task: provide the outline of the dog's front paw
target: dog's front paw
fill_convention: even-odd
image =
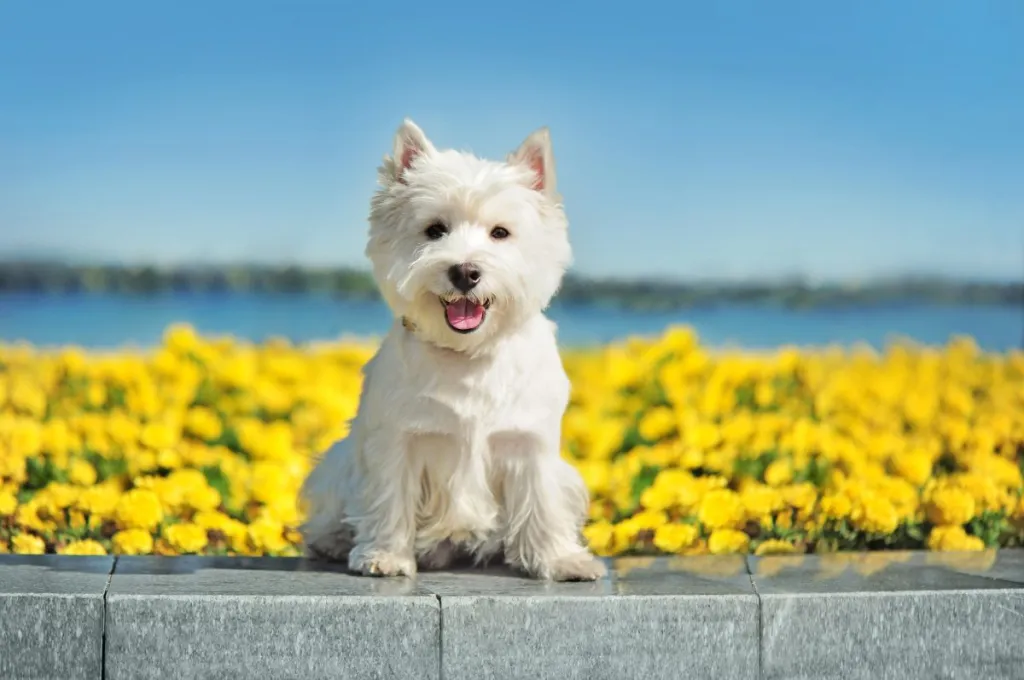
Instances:
[[[406,576],[410,577],[416,575],[416,563],[413,557],[404,555],[380,551],[353,551],[349,556],[349,568],[352,572],[368,576],[386,577],[401,576]]]
[[[547,570],[549,578],[556,581],[594,581],[606,576],[607,570],[604,563],[587,551],[555,559]]]

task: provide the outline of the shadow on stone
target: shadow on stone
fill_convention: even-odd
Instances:
[[[23,555],[11,554],[9,555],[0,555],[0,569],[10,567],[31,567],[48,571],[89,574],[110,574],[115,559],[109,556],[46,555]]]

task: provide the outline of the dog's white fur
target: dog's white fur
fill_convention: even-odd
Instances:
[[[361,402],[348,437],[330,448],[303,485],[309,516],[302,529],[308,554],[346,561],[352,571],[369,575],[413,575],[418,568],[444,568],[463,552],[481,562],[500,555],[510,565],[541,579],[592,580],[604,575],[606,567],[583,546],[580,533],[588,505],[588,492],[577,471],[560,456],[561,420],[569,398],[569,384],[556,347],[555,326],[543,315],[571,260],[566,220],[556,188],[555,167],[547,128],[536,131],[501,163],[458,151],[436,149],[414,122],[406,119],[395,136],[393,153],[379,169],[380,187],[372,199],[367,250],[376,282],[397,320],[366,367]],[[450,266],[473,262],[483,271],[479,283],[465,296],[490,304],[481,327],[464,335],[448,326],[442,301],[460,296],[447,276]],[[428,240],[424,230],[439,222],[449,230],[442,239]],[[498,225],[511,234],[502,240],[491,234]]]

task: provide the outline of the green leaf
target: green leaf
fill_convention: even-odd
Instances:
[[[636,477],[632,480],[631,495],[635,504],[639,504],[641,496],[645,490],[651,486],[661,469],[659,466],[644,466]]]
[[[230,483],[229,479],[219,466],[204,466],[202,471],[209,485],[213,488],[218,491],[224,504],[226,504],[230,496]]]
[[[58,482],[63,483],[67,482],[67,477],[65,472],[53,465],[52,461],[48,458],[43,456],[36,456],[26,459],[27,480],[23,486],[24,489],[33,490],[38,490],[43,488],[52,482]]]
[[[736,393],[736,404],[738,408],[745,408],[753,410],[756,410],[756,403],[755,399],[754,386],[749,383],[745,383],[737,388]]]
[[[830,467],[830,463],[826,460],[816,457],[812,457],[807,465],[803,469],[799,470],[794,473],[794,482],[810,482],[819,487],[823,487],[827,479]]]
[[[225,425],[222,430],[220,437],[209,444],[212,446],[223,446],[237,453],[248,454],[243,449],[240,442],[237,431],[230,425]]]
[[[1005,516],[1002,512],[986,511],[979,516],[972,519],[968,525],[969,533],[981,539],[986,547],[998,547],[1000,542],[1000,538],[1007,525],[1005,520]]]
[[[616,455],[617,456],[627,452],[639,446],[648,444],[640,434],[636,423],[628,428],[624,434],[622,445]]]
[[[102,456],[95,452],[86,452],[86,459],[96,468],[98,481],[104,481],[109,479],[124,476],[128,471],[127,462],[121,457],[113,458],[109,458]]]
[[[108,393],[108,402],[111,409],[122,408],[126,406],[126,391],[122,386],[114,385],[109,388]]]

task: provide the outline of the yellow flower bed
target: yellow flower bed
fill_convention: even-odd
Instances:
[[[794,553],[920,547],[942,552],[1024,544],[1024,352],[985,354],[966,338],[939,349],[895,344],[881,354],[866,349],[806,351],[784,348],[772,353],[711,352],[684,326],[654,337],[564,355],[575,393],[564,421],[564,455],[577,465],[594,497],[585,536],[598,554]],[[375,350],[372,343],[347,342],[297,348],[281,340],[254,345],[227,338],[201,338],[187,324],[168,328],[163,345],[151,352],[87,353],[74,347],[45,352],[24,346],[0,347],[0,552],[87,554],[197,554],[294,555],[299,553],[297,492],[316,455],[346,433],[346,421],[355,414],[361,383],[360,368]]]

